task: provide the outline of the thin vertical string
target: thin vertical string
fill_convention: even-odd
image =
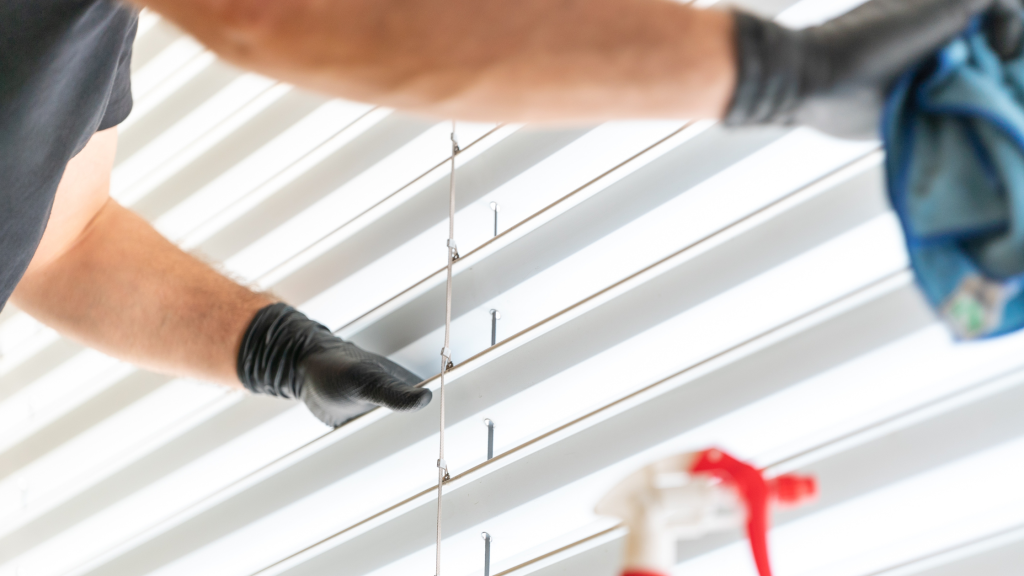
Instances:
[[[444,345],[441,352],[442,360],[440,379],[439,399],[440,407],[439,448],[437,494],[436,543],[436,559],[435,576],[441,576],[442,505],[443,483],[450,478],[445,459],[445,382],[446,372],[452,367],[450,341],[452,298],[452,275],[453,263],[459,257],[454,237],[455,199],[455,180],[456,158],[459,148],[456,138],[456,125],[453,119],[451,137],[452,146],[449,203],[449,234],[447,242],[448,249]]]

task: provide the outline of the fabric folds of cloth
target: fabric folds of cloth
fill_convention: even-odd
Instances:
[[[882,130],[887,153],[887,174],[890,199],[900,218],[916,279],[933,308],[960,339],[975,339],[1002,335],[1024,327],[1024,119],[1024,56],[1004,61],[991,48],[979,23],[921,67],[904,75],[888,100]]]

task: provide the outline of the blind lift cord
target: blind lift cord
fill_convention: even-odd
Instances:
[[[449,234],[447,242],[448,251],[444,343],[441,353],[442,364],[440,373],[439,402],[440,410],[438,476],[437,489],[436,550],[436,561],[435,576],[441,576],[441,546],[442,534],[441,530],[443,485],[450,477],[445,458],[445,373],[454,366],[451,360],[450,340],[452,299],[452,271],[454,262],[459,256],[454,238],[456,157],[460,150],[456,137],[456,123],[453,119],[451,137],[452,146],[449,203]]]

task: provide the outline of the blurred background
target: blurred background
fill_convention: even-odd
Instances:
[[[458,123],[456,238],[462,257],[454,267],[453,369],[448,386],[447,461],[453,476],[445,495],[444,574],[467,576],[485,571],[483,530],[492,535],[490,575],[616,575],[624,528],[591,512],[601,493],[635,468],[675,452],[718,446],[775,474],[792,471],[817,475],[822,495],[815,504],[776,515],[771,541],[776,573],[783,576],[1018,575],[1024,558],[1024,334],[970,345],[954,343],[924,304],[913,283],[897,220],[886,202],[879,144],[839,141],[804,129],[727,132],[712,122],[648,121],[565,128]],[[335,431],[321,425],[301,405],[141,371],[62,338],[10,305],[0,315],[0,575],[425,576],[433,574],[438,405],[410,415],[378,410]],[[243,281],[269,290],[361,346],[405,364],[426,379],[437,374],[442,341],[451,125],[309,93],[229,66],[152,13],[142,13],[133,61],[134,112],[123,125],[112,193],[172,240]],[[684,576],[755,574],[741,530],[681,544],[675,573]],[[848,0],[748,0],[743,7],[797,26],[814,23],[858,4]],[[485,418],[494,423],[491,461]]]

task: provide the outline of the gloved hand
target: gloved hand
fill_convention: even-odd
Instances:
[[[264,308],[257,313],[246,332],[239,351],[237,369],[241,382],[249,391],[289,398],[301,398],[312,413],[327,425],[336,427],[380,405],[397,411],[419,410],[430,402],[432,395],[428,389],[415,387],[422,379],[388,359],[365,351],[334,336],[329,330],[282,302]]]
[[[1005,58],[1018,55],[1024,35],[1020,0],[872,0],[852,11],[822,25],[800,30],[793,30],[748,14],[735,13],[738,84],[724,122],[733,126],[764,124],[807,125],[841,137],[870,139],[877,137],[884,100],[893,84],[905,71],[927,59],[968,27],[974,17],[983,15],[993,48]]]

